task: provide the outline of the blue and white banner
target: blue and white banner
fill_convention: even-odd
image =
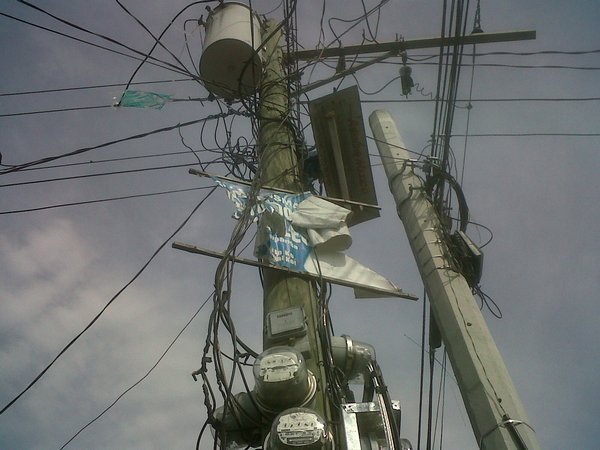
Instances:
[[[228,198],[233,202],[236,209],[233,215],[234,219],[239,219],[246,206],[248,199],[248,193],[250,188],[247,186],[242,186],[232,183],[224,181],[214,177],[210,178],[218,185],[226,189]],[[252,216],[257,216],[261,213],[255,210],[258,205],[256,205],[251,212]]]
[[[293,194],[271,193],[259,195],[250,210],[251,216],[258,218],[260,225],[256,239],[254,253],[256,257],[273,265],[285,267],[298,272],[309,273],[317,277],[323,275],[335,279],[338,283],[354,287],[356,297],[375,297],[390,294],[398,296],[401,290],[387,279],[344,254],[352,241],[345,221],[350,211],[309,193]],[[234,217],[239,218],[247,207],[249,187],[239,185],[212,178],[218,185],[224,187],[230,200],[234,203],[236,210]]]
[[[259,195],[250,212],[253,217],[257,217],[261,223],[263,232],[258,234],[255,246],[255,257],[262,259],[266,259],[272,264],[304,272],[304,265],[311,250],[305,230],[296,228],[292,225],[290,217],[304,199],[311,195],[307,193],[293,194],[270,193],[266,195]],[[236,210],[234,217],[238,220],[247,206],[249,187],[243,186],[213,178],[218,185],[225,188],[229,199],[234,203]]]
[[[262,259],[266,259],[273,264],[299,271],[305,271],[304,266],[311,249],[307,239],[306,230],[294,227],[290,219],[291,216],[298,206],[309,194],[282,194],[274,193],[266,196],[261,200],[264,210],[259,219],[263,232],[257,235],[255,250],[255,257]]]

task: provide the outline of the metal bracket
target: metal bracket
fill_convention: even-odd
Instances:
[[[387,442],[383,425],[380,406],[378,402],[365,402],[363,403],[351,403],[343,404],[341,410],[342,422],[345,435],[342,449],[349,450],[375,449],[382,448],[378,445]],[[395,421],[400,417],[400,401],[393,399],[392,404]]]

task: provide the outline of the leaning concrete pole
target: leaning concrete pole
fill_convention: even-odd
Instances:
[[[288,93],[282,51],[279,44],[281,30],[271,36],[278,23],[270,19],[263,33],[263,42],[270,36],[266,43],[266,69],[261,84],[259,113],[260,117],[259,148],[261,184],[298,192],[302,191],[294,137],[288,123]],[[301,306],[305,312],[310,356],[307,360],[307,367],[315,375],[318,384],[314,409],[325,418],[330,419],[326,396],[327,384],[323,368],[323,353],[318,331],[318,308],[316,296],[311,284],[308,280],[280,271],[265,269],[264,273],[263,318],[263,344],[267,349],[266,325],[267,315],[271,312],[293,307]]]
[[[422,179],[415,175],[407,150],[388,111],[379,110],[371,114],[369,120],[397,206],[398,214],[403,223],[427,293],[461,392],[479,448],[489,450],[540,450],[536,434],[530,425],[524,408],[477,304],[465,279],[453,269],[439,219],[429,198],[424,191]]]

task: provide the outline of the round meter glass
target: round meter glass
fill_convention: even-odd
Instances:
[[[325,420],[316,412],[310,409],[304,408],[291,408],[279,414],[274,421],[269,436],[268,449],[313,450],[323,450],[331,448],[331,436],[328,430]]]

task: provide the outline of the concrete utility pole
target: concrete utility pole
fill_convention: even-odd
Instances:
[[[259,112],[260,118],[259,151],[261,184],[298,192],[302,191],[294,137],[289,127],[288,120],[289,109],[287,84],[283,63],[283,54],[279,43],[281,35],[281,30],[267,40],[277,27],[277,22],[269,20],[263,33],[263,42],[265,42],[266,63],[260,93],[260,105]],[[265,350],[270,346],[266,333],[267,317],[269,313],[293,307],[301,306],[305,314],[310,357],[306,358],[308,369],[315,375],[318,384],[314,409],[327,419],[331,419],[326,393],[327,386],[323,365],[323,351],[318,331],[318,308],[316,296],[310,281],[294,275],[265,268],[264,272],[263,321],[263,345]],[[294,341],[286,343],[294,348]]]
[[[414,172],[414,168],[393,120],[388,112],[379,110],[371,114],[369,120],[397,206],[398,214],[403,223],[431,304],[432,312],[441,332],[479,447],[488,450],[535,450],[540,449],[536,434],[530,425],[524,408],[478,306],[464,277],[454,269],[445,241],[442,226],[431,202],[424,190],[422,181]]]

